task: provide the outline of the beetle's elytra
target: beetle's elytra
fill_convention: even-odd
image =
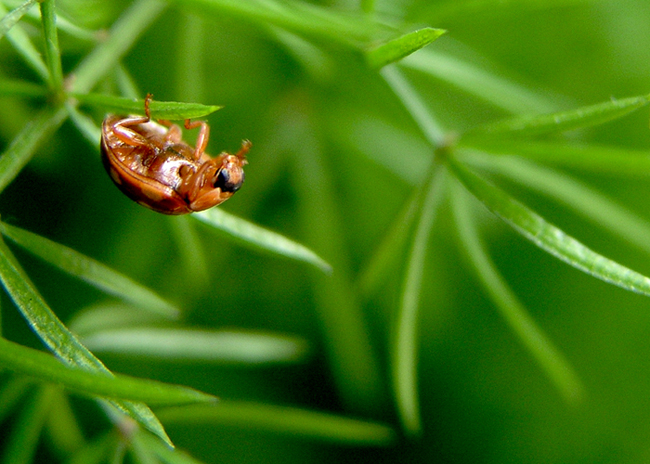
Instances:
[[[145,100],[145,116],[123,116],[109,115],[104,119],[102,127],[101,150],[103,163],[112,180],[123,193],[141,205],[164,214],[177,215],[201,211],[220,204],[232,196],[241,186],[244,181],[243,166],[248,163],[245,156],[251,146],[249,141],[244,141],[239,151],[235,155],[224,152],[214,158],[205,153],[209,135],[209,127],[206,122],[185,120],[185,129],[200,128],[195,148],[183,141],[181,127],[165,120],[151,121],[149,106],[152,96],[148,94]]]

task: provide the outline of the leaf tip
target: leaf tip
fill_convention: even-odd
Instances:
[[[431,43],[445,33],[447,30],[429,27],[425,27],[400,36],[378,46],[366,52],[366,60],[368,65],[374,69],[379,69],[387,65],[398,61]]]

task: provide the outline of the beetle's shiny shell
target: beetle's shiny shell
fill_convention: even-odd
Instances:
[[[166,214],[175,215],[190,213],[199,209],[192,208],[187,196],[179,193],[183,179],[180,173],[182,168],[187,172],[197,172],[201,165],[212,159],[204,152],[198,161],[193,160],[194,148],[182,141],[175,143],[169,142],[166,138],[168,128],[152,121],[130,126],[129,129],[143,136],[148,145],[129,145],[116,136],[113,129],[125,117],[110,115],[103,121],[101,146],[102,160],[105,168],[113,181],[123,193],[136,202],[155,211]],[[235,192],[220,192],[217,199],[203,209],[217,205],[229,198]],[[231,156],[223,153],[220,157]]]

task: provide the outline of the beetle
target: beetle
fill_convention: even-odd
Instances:
[[[220,204],[230,198],[242,185],[244,178],[243,166],[247,164],[246,154],[251,146],[250,140],[243,141],[240,149],[235,155],[224,152],[214,158],[205,153],[209,136],[209,127],[206,122],[185,120],[184,127],[188,129],[200,128],[195,147],[183,141],[181,127],[166,120],[152,121],[149,107],[152,95],[148,94],[144,102],[145,116],[130,116],[108,115],[102,123],[101,150],[103,164],[112,180],[125,195],[141,205],[163,214],[178,215],[201,211]]]

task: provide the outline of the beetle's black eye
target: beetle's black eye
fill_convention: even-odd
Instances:
[[[227,192],[232,193],[236,192],[240,188],[243,183],[244,179],[244,174],[241,170],[241,176],[237,176],[233,179],[230,171],[226,169],[221,169],[218,173],[215,180],[214,185],[215,188],[220,188],[222,192]]]

